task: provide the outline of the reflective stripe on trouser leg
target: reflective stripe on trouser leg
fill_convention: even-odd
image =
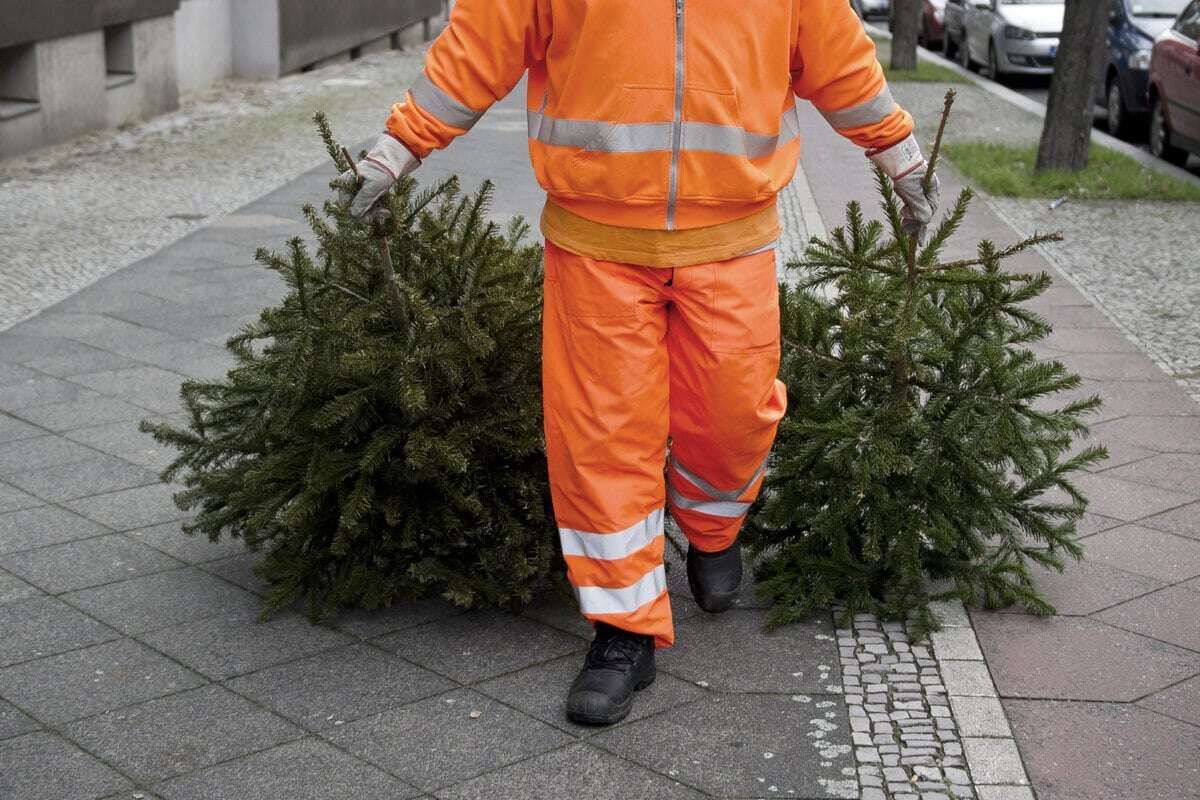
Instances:
[[[709,552],[725,549],[733,543],[750,506],[758,494],[777,427],[786,407],[786,389],[776,378],[779,364],[779,314],[774,251],[738,257],[716,265],[677,270],[669,327],[672,459],[668,470],[668,502],[673,517],[694,547]]]
[[[553,503],[569,579],[587,619],[654,636],[659,647],[673,643],[672,621],[662,565],[665,494],[662,477],[668,429],[668,364],[665,344],[667,321],[662,271],[604,262],[570,254],[547,241],[543,327],[543,378],[546,443]]]

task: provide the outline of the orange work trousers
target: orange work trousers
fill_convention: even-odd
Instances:
[[[667,508],[693,547],[711,553],[733,545],[748,508],[758,494],[776,429],[786,407],[786,390],[776,378],[780,360],[780,330],[775,251],[771,249],[717,263],[669,269],[614,263],[572,254],[547,241],[545,248],[545,291],[543,367],[545,429],[553,504],[569,578],[585,618],[654,637],[658,647],[671,646],[674,636],[664,568],[664,516]]]

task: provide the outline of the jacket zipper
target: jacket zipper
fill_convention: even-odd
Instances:
[[[672,130],[672,147],[669,176],[667,215],[666,230],[674,230],[679,174],[678,176],[680,154],[682,141],[682,113],[684,90],[684,0],[675,0],[676,30],[676,79],[674,112]]]

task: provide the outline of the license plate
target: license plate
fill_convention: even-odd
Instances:
[[[1058,46],[1051,46],[1049,52],[1049,56],[1052,58],[1056,58]]]

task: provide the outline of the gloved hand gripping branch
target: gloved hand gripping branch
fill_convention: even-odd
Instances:
[[[901,214],[903,233],[915,237],[918,243],[924,243],[927,228],[940,206],[940,190],[937,175],[932,174],[927,193],[925,184],[929,166],[914,136],[910,134],[907,138],[887,148],[867,150],[867,156],[892,179],[895,191],[903,203]]]
[[[359,187],[352,193],[343,189],[339,194],[339,201],[344,205],[348,204],[353,217],[365,221],[372,208],[401,177],[415,170],[421,163],[402,143],[385,132],[363,159],[358,162],[355,169],[343,172],[339,179],[344,185]]]

